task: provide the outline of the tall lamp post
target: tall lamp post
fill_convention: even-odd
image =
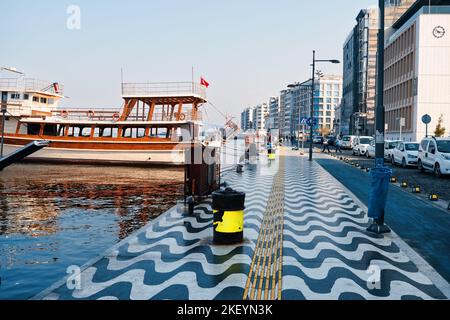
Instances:
[[[372,181],[371,192],[369,197],[368,216],[373,219],[373,223],[367,228],[367,231],[381,234],[390,232],[389,227],[384,224],[385,218],[385,210],[389,186],[389,181],[392,171],[384,166],[384,152],[385,130],[384,86],[384,63],[385,17],[385,0],[379,0],[379,5],[380,17],[378,35],[377,62],[376,104],[376,128],[375,141],[376,145],[375,154],[375,168],[371,170]]]
[[[309,161],[312,161],[313,151],[313,144],[314,122],[314,98],[315,78],[315,67],[316,63],[321,62],[329,62],[335,64],[339,64],[340,62],[341,61],[335,59],[329,60],[324,60],[316,59],[315,55],[316,51],[314,49],[313,51],[313,57],[312,70],[311,91],[311,98],[310,119],[311,120],[310,127],[310,138],[309,157]]]

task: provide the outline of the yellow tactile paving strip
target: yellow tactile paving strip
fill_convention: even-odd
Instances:
[[[281,300],[282,294],[282,272],[283,254],[282,256],[283,240],[284,210],[284,160],[283,151],[280,151],[278,172],[275,176],[260,230],[245,288],[243,299],[256,300]]]

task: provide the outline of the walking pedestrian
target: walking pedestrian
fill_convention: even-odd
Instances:
[[[339,136],[336,138],[335,145],[335,151],[337,155],[338,152],[342,154],[343,153],[341,149],[340,141],[340,137]]]
[[[326,149],[329,154],[331,153],[329,146],[329,144],[328,139],[324,139],[322,152],[325,152]]]

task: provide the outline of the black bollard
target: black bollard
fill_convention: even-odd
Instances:
[[[213,222],[214,229],[213,238],[214,243],[221,244],[233,244],[243,242],[244,214],[245,193],[236,191],[230,188],[223,190],[217,191],[212,194],[213,201],[212,205],[214,217]]]

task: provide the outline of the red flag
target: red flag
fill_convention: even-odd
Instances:
[[[206,87],[207,88],[209,87],[209,83],[202,77],[201,76],[200,83],[200,84]]]

